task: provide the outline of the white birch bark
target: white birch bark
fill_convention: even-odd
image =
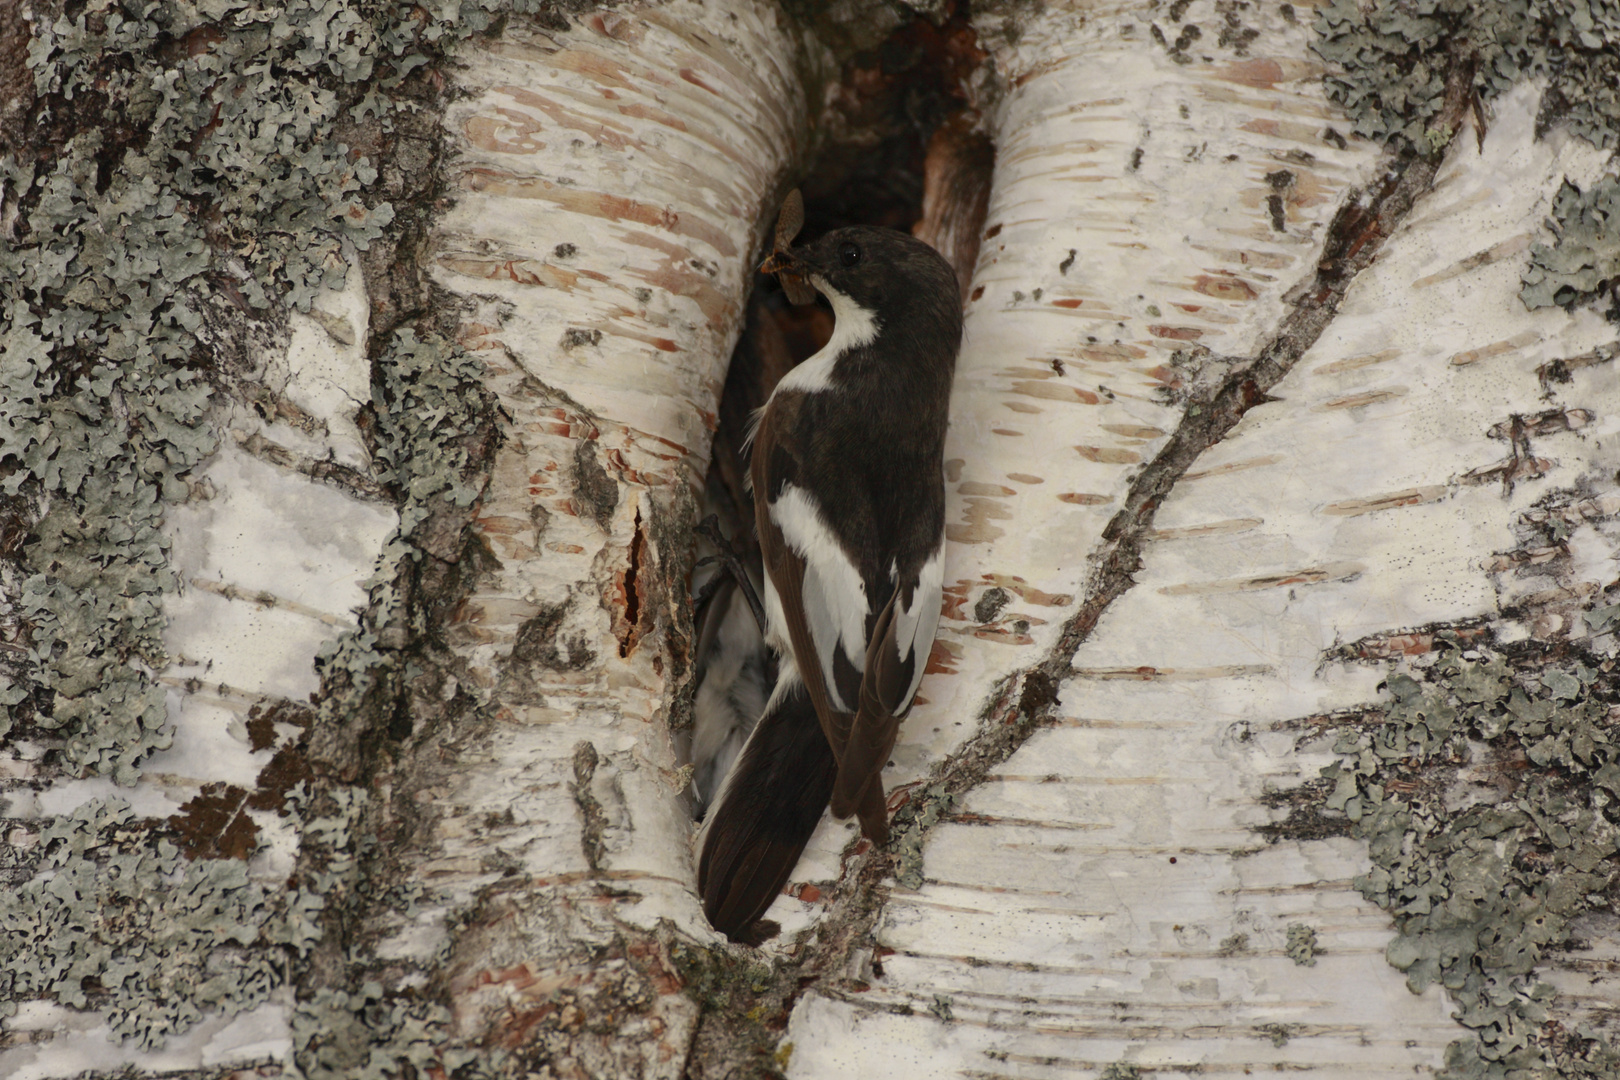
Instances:
[[[582,16],[564,33],[514,16],[501,36],[462,49],[464,101],[448,114],[458,196],[426,254],[442,286],[469,299],[462,345],[482,358],[509,427],[474,531],[497,563],[446,630],[496,728],[476,745],[443,744],[458,759],[439,788],[402,777],[437,825],[407,871],[428,890],[415,922],[367,912],[386,933],[374,955],[445,972],[457,1039],[497,1046],[520,1043],[555,992],[617,986],[625,962],[601,954],[626,924],[650,930],[666,919],[692,938],[713,940],[692,890],[691,819],[667,724],[688,658],[680,629],[690,518],[706,467],[717,401],[761,239],[790,167],[805,159],[810,109],[802,82],[823,57],[775,5],[676,3]],[[153,758],[136,789],[116,792],[108,780],[60,782],[13,816],[62,814],[98,795],[128,798],[138,814],[166,817],[211,781],[250,787],[271,753],[249,753],[241,717],[251,705],[303,700],[319,688],[312,663],[322,643],[348,626],[396,516],[391,508],[309,480],[322,460],[367,470],[354,410],[370,397],[363,282],[354,272],[347,294],[323,297],[312,319],[294,315],[292,341],[270,349],[247,398],[269,404],[273,423],[234,407],[223,425],[234,436],[198,478],[200,499],[169,514],[174,560],[187,585],[169,608],[174,748]],[[8,1020],[0,1073],[54,1077],[127,1066],[160,1071],[290,1058],[290,987],[249,1015],[200,1022],[152,1052],[121,1044],[92,1015],[32,1004]],[[587,1033],[573,1050],[596,1075],[680,1075],[698,1008],[668,977],[650,1014],[611,1039]],[[267,843],[252,868],[263,882],[287,880],[298,854],[297,837],[273,814],[254,814]],[[562,1027],[578,1035],[578,1008],[561,1013]],[[27,780],[29,747],[7,773]]]
[[[748,277],[787,168],[805,151],[804,44],[772,4],[674,4],[582,19],[565,35],[509,29],[500,42],[467,50],[461,81],[471,94],[447,119],[460,144],[460,201],[445,218],[432,255],[440,284],[476,300],[465,343],[482,356],[510,424],[476,528],[501,564],[470,597],[449,635],[494,709],[496,727],[486,743],[465,754],[433,802],[441,824],[419,870],[441,898],[443,918],[479,905],[475,932],[458,940],[448,965],[460,1037],[520,1038],[562,986],[582,995],[618,974],[591,956],[627,925],[652,930],[662,919],[699,940],[713,939],[694,894],[690,813],[667,725],[687,642],[665,636],[683,602],[687,551],[668,546],[696,508],[725,367],[739,330]],[[680,1076],[698,1011],[671,978],[634,1046],[626,1035],[574,1043],[586,1068],[625,1075]],[[439,942],[417,935],[412,947],[430,952]]]

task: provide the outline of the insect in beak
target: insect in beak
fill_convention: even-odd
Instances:
[[[776,224],[772,253],[760,266],[760,272],[777,275],[790,302],[798,306],[813,302],[816,294],[803,273],[800,265],[790,252],[791,243],[802,227],[804,217],[803,200],[799,189],[793,189],[785,199]]]

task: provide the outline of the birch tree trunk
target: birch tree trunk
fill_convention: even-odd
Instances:
[[[319,120],[377,170],[313,265],[315,286],[253,301],[252,236],[189,281],[211,396],[196,408],[195,460],[162,481],[160,637],[119,662],[164,706],[162,728],[118,771],[76,750],[69,708],[105,683],[69,683],[46,629],[66,619],[40,595],[61,580],[108,608],[134,601],[73,568],[91,530],[83,492],[54,482],[19,436],[6,443],[5,647],[14,720],[5,757],[8,970],[0,1075],[739,1077],[1070,1077],[1302,1071],[1343,1078],[1434,1073],[1483,1027],[1440,985],[1412,993],[1390,913],[1374,904],[1360,807],[1382,775],[1323,789],[1404,671],[1426,679],[1469,646],[1593,662],[1569,698],[1609,701],[1604,590],[1616,579],[1614,327],[1591,309],[1524,306],[1520,278],[1562,184],[1598,185],[1608,153],[1538,121],[1542,86],[1525,81],[1484,108],[1450,68],[1432,142],[1404,154],[1361,138],[1327,94],[1311,21],[1288,5],[1079,3],[976,5],[970,24],[986,57],[967,94],[995,154],[985,219],[973,184],[930,183],[920,232],[972,268],[948,449],[947,600],[930,667],[888,770],[895,839],[873,851],[851,824],[825,819],[771,915],[782,932],[755,951],[709,930],[694,892],[689,773],[679,751],[693,696],[688,574],[721,391],[774,209],[831,140],[846,67],[914,13],[876,4],[847,15],[758,0],[404,14],[369,38],[330,12],[307,40],[369,57]],[[1553,1053],[1612,1024],[1612,911],[1593,901],[1533,971],[1561,994],[1528,1039]],[[97,272],[88,242],[61,259],[64,275],[9,306],[1,382],[13,403],[47,399],[52,319]],[[134,233],[140,210],[77,140],[38,172],[78,185],[74,237]],[[230,43],[272,16],[229,4],[161,38],[210,73],[246,62]],[[1,218],[17,258],[46,265],[46,206],[13,151]],[[1490,803],[1516,765],[1478,740],[1447,776],[1448,807]],[[217,122],[267,130],[251,99],[209,85],[196,104],[199,157]],[[76,55],[73,17],[38,9],[32,71]],[[1613,846],[1596,856],[1588,895],[1612,893]],[[12,100],[67,103],[40,75]]]

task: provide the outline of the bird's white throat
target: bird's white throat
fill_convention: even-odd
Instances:
[[[877,337],[879,326],[876,313],[862,306],[848,296],[831,287],[821,275],[813,275],[810,280],[829,300],[835,316],[834,331],[825,347],[796,367],[778,383],[778,388],[807,392],[823,391],[831,388],[831,374],[837,359],[847,351],[869,344]]]

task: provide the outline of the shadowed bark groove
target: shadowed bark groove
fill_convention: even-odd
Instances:
[[[872,934],[888,896],[888,883],[901,863],[918,857],[935,824],[949,816],[954,805],[1002,764],[1052,716],[1062,683],[1072,674],[1072,657],[1093,632],[1105,611],[1132,586],[1159,507],[1202,452],[1219,443],[1252,408],[1269,400],[1268,393],[1320,338],[1360,273],[1371,265],[1421,197],[1430,190],[1443,159],[1443,148],[1428,156],[1403,155],[1387,158],[1381,179],[1366,191],[1352,191],[1331,222],[1317,270],[1286,294],[1293,308],[1252,358],[1203,358],[1228,370],[1219,379],[1196,379],[1185,403],[1184,418],[1157,456],[1134,478],[1121,508],[1103,530],[1100,546],[1089,559],[1089,581],[1078,609],[1066,620],[1056,643],[1039,662],[1000,679],[979,715],[979,732],[935,767],[893,817],[894,838],[886,850],[860,854],[858,864],[833,893],[817,944],[783,974],[784,1010],[809,986],[837,998],[866,989],[857,976],[861,953],[872,947]],[[1436,128],[1455,133],[1466,109],[1467,71],[1453,70],[1448,80],[1448,102]]]

